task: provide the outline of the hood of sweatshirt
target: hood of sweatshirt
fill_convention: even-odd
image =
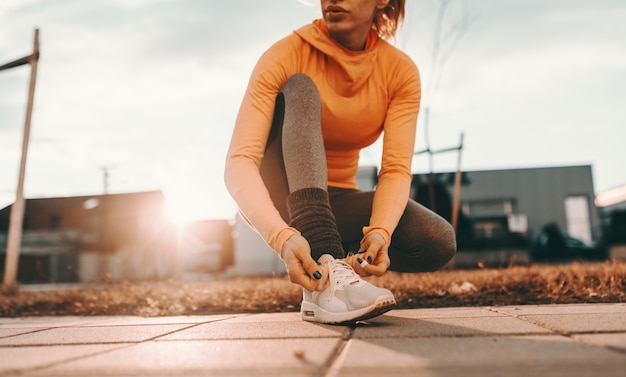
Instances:
[[[379,38],[375,30],[371,30],[367,38],[365,51],[352,51],[345,48],[332,38],[323,20],[319,19],[310,24],[305,26],[293,32],[329,58],[328,65],[329,72],[327,78],[338,93],[345,96],[349,96],[360,89],[368,80],[374,69],[377,56],[377,46],[379,42]],[[333,73],[336,77],[332,77]]]

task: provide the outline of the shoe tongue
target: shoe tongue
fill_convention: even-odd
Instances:
[[[321,263],[324,264],[333,262],[335,259],[332,255],[328,254],[324,254],[317,260]]]

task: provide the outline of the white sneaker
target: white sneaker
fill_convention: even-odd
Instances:
[[[301,307],[302,320],[331,324],[354,322],[371,318],[391,310],[396,303],[394,296],[389,290],[377,287],[362,279],[344,259],[334,259],[331,255],[325,254],[320,257],[319,262],[328,266],[329,274],[329,286],[321,292],[316,291],[312,292],[304,289],[303,294],[303,301]]]

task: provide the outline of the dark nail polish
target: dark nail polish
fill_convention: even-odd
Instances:
[[[353,254],[353,252],[348,252],[347,255],[349,257],[351,257]]]
[[[361,258],[357,258],[358,263],[361,264],[363,261]]]
[[[314,278],[318,280],[319,280],[323,277],[322,276],[321,272],[316,270],[313,275]]]
[[[370,256],[368,256],[367,259],[369,263],[372,263],[373,261],[372,257]]]

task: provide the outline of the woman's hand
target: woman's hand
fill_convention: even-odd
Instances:
[[[364,277],[369,275],[382,276],[390,266],[390,259],[388,255],[388,246],[383,236],[377,232],[371,232],[363,238],[360,244],[360,250],[358,253],[349,255],[346,260],[360,276]]]
[[[311,256],[310,246],[306,239],[297,233],[288,238],[282,248],[281,257],[285,265],[291,282],[298,284],[309,291],[320,291],[324,289],[328,281],[328,271],[326,266],[319,265]]]

